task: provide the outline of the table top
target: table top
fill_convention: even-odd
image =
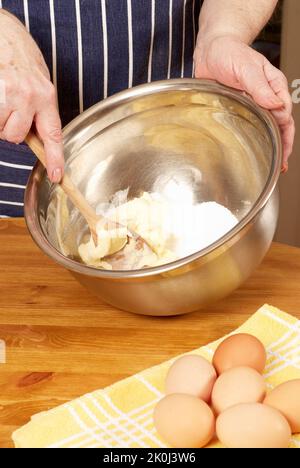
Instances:
[[[12,447],[11,434],[15,429],[28,422],[33,414],[49,409],[91,391],[104,387],[130,375],[182,353],[199,347],[228,333],[240,325],[264,303],[272,304],[300,318],[300,249],[274,243],[263,263],[243,287],[227,298],[203,310],[184,316],[164,318],[138,316],[119,310],[100,302],[75,281],[69,273],[49,259],[35,246],[28,233],[23,220],[2,220],[0,223],[0,338],[6,342],[6,364],[0,364],[0,447]]]

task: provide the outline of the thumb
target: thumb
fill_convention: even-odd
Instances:
[[[262,107],[270,110],[274,110],[283,107],[283,103],[275,93],[269,83],[264,71],[263,65],[250,63],[244,66],[240,75],[240,81],[244,89],[247,93],[251,95],[255,102]]]
[[[55,105],[49,107],[42,110],[35,115],[35,122],[38,133],[44,144],[45,153],[46,155],[47,171],[49,179],[54,183],[58,183],[60,182],[64,172],[63,138],[62,134],[61,123],[58,111]]]

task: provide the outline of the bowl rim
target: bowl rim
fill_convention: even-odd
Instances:
[[[283,153],[282,144],[279,127],[272,114],[268,111],[258,106],[246,93],[235,90],[211,80],[206,80],[191,78],[183,78],[158,81],[144,84],[122,91],[96,104],[70,122],[63,130],[64,139],[76,129],[77,124],[84,118],[89,118],[96,110],[106,111],[133,98],[145,97],[150,94],[172,90],[189,91],[197,90],[214,94],[219,94],[223,97],[228,97],[249,108],[264,124],[268,131],[273,148],[273,156],[269,176],[260,196],[247,215],[232,229],[216,241],[205,248],[185,257],[163,265],[136,270],[104,270],[89,266],[66,257],[51,244],[45,236],[36,209],[37,201],[35,196],[36,186],[36,181],[46,172],[40,162],[36,163],[31,173],[26,187],[24,199],[24,211],[27,227],[34,241],[47,256],[74,273],[106,279],[117,279],[136,278],[152,276],[172,271],[205,257],[231,241],[245,228],[250,225],[253,220],[267,204],[275,189],[281,172]]]

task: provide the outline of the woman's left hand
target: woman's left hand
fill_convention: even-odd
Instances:
[[[219,36],[211,39],[207,41],[203,38],[198,40],[194,55],[195,67],[195,74],[196,78],[212,79],[233,88],[247,92],[260,106],[271,111],[277,122],[280,128],[283,142],[284,155],[283,170],[287,172],[288,166],[288,159],[292,151],[295,132],[295,126],[292,114],[292,100],[289,91],[287,79],[282,72],[275,67],[262,55],[234,36]]]

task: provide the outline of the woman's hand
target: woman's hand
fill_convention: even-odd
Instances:
[[[283,170],[286,171],[288,167],[288,159],[292,151],[295,132],[295,127],[292,115],[292,102],[288,87],[287,80],[282,72],[276,68],[262,55],[234,36],[227,35],[214,37],[208,40],[203,39],[199,36],[194,54],[195,68],[195,74],[196,78],[212,79],[229,86],[246,92],[262,107],[271,111],[277,122],[280,128],[281,132],[284,150],[284,161]]]
[[[0,104],[0,139],[19,144],[23,142],[34,122],[38,133],[44,144],[47,161],[47,169],[50,180],[54,182],[59,182],[63,174],[64,165],[61,124],[57,104],[56,90],[50,80],[49,72],[41,53],[36,44],[20,22],[11,15],[0,10],[0,78],[5,97],[4,104]]]

